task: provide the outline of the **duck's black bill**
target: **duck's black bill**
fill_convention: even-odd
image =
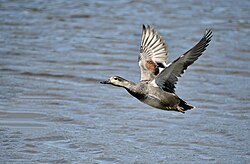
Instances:
[[[111,84],[110,80],[105,80],[107,81],[102,81],[99,83],[104,84]]]

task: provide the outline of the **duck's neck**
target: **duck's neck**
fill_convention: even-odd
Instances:
[[[144,99],[144,97],[145,97],[143,93],[142,94],[139,88],[138,90],[138,87],[135,83],[131,82],[128,81],[128,84],[125,86],[123,86],[130,94],[140,100]]]
[[[132,82],[128,81],[122,86],[122,87],[126,89],[128,91],[130,91],[135,92],[136,90],[136,84]]]

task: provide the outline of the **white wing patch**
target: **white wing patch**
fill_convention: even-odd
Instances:
[[[155,81],[155,80],[156,79],[152,80],[150,84],[155,87],[159,87]]]

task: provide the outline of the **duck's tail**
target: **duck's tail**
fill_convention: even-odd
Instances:
[[[180,99],[180,103],[178,105],[178,111],[184,113],[185,113],[186,110],[190,110],[195,107],[189,104],[186,103],[188,102],[186,102],[180,98],[178,99]]]

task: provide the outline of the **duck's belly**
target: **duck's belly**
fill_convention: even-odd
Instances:
[[[164,104],[157,98],[153,96],[146,96],[145,98],[140,100],[141,101],[144,103],[156,108],[162,109],[166,109],[166,104]]]

